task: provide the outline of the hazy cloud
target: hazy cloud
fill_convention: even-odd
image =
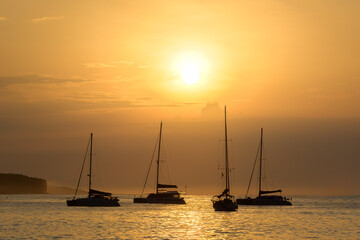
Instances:
[[[192,102],[185,102],[182,104],[187,105],[197,105],[202,103]]]
[[[124,60],[120,60],[122,61],[116,61],[112,63],[117,64],[121,64],[130,65],[134,65],[135,63],[135,62]]]
[[[150,68],[146,65],[136,65],[136,63],[131,61],[123,60],[119,61],[115,61],[109,64],[107,63],[85,63],[82,65],[86,67],[84,68],[117,68],[121,66],[121,65],[134,66],[138,68]]]
[[[147,65],[138,65],[134,62],[125,60],[120,60],[122,61],[117,61],[113,62],[113,64],[126,65],[132,66],[136,66],[137,68],[144,69],[149,68],[149,66]]]
[[[138,68],[140,68],[145,69],[150,67],[146,65],[145,65],[139,65]]]
[[[85,113],[91,113],[95,114],[101,112],[112,111],[121,109],[147,107],[142,105],[135,105],[133,102],[124,100],[105,100],[91,101],[91,99],[77,100],[67,100],[63,99],[53,100],[46,99],[41,101],[21,102],[0,102],[0,114],[2,115],[2,119],[9,117],[19,118],[20,119],[26,117],[32,116],[36,118],[43,116],[53,115],[55,114],[62,115],[67,113],[72,114],[81,115]]]
[[[86,67],[84,68],[116,68],[117,66],[109,64],[101,63],[85,63],[82,65]]]
[[[9,20],[5,17],[0,17],[0,22],[2,21],[6,21]]]
[[[147,97],[139,97],[135,99],[138,100],[148,100],[146,101],[150,100],[153,100],[153,98]]]
[[[251,99],[234,99],[233,102],[246,102],[244,103],[248,102],[252,102],[255,100]]]
[[[41,83],[45,84],[60,83],[75,82],[79,82],[90,81],[90,80],[78,78],[63,78],[38,74],[30,74],[28,75],[7,76],[0,76],[0,88],[5,87],[10,85],[19,84]]]
[[[201,110],[201,113],[203,117],[212,118],[218,118],[222,116],[222,110],[217,102],[208,102],[206,106]]]
[[[57,17],[53,17],[45,16],[47,17],[35,18],[31,20],[33,24],[34,23],[42,23],[46,22],[60,20],[65,18],[62,16]]]

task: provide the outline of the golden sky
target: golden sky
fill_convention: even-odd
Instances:
[[[340,164],[344,168],[338,178],[348,175],[349,180],[340,183],[359,182],[359,171],[353,172],[354,163],[359,169],[359,147],[360,63],[360,2],[356,0],[339,1],[335,0],[199,1],[146,1],[118,0],[94,1],[0,0],[0,113],[3,171],[8,172],[23,172],[44,177],[58,183],[73,183],[78,170],[68,162],[63,164],[66,175],[56,170],[62,157],[76,162],[88,135],[92,131],[106,143],[109,158],[115,157],[126,159],[116,162],[117,167],[130,165],[131,160],[148,163],[160,121],[168,122],[176,154],[186,158],[189,163],[199,159],[195,167],[201,169],[212,154],[204,153],[222,134],[221,130],[209,133],[215,125],[221,129],[222,109],[226,103],[229,110],[229,121],[233,118],[234,138],[243,139],[234,143],[234,154],[251,162],[253,149],[244,149],[244,136],[253,136],[255,147],[260,127],[267,125],[273,136],[287,136],[284,131],[276,132],[283,123],[285,129],[299,129],[291,135],[300,146],[297,152],[308,152],[301,143],[308,143],[315,137],[311,133],[320,128],[324,136],[318,139],[320,154],[313,148],[313,159],[304,153],[295,161],[325,162],[331,155],[335,163],[330,173],[322,173],[328,180]],[[200,61],[198,82],[191,85],[184,83],[179,68],[182,58],[189,62],[195,59]],[[126,175],[126,179],[142,182],[145,169],[141,169],[135,176]],[[300,185],[302,175],[297,177],[289,187],[306,189],[306,184]],[[194,176],[187,176],[189,186],[193,183],[202,186],[202,182]],[[316,182],[318,172],[303,169]],[[209,180],[216,169],[203,173]],[[287,157],[279,151],[280,163],[285,162]],[[284,170],[278,175],[284,180],[289,174]],[[121,144],[129,145],[120,152],[116,152]],[[175,178],[181,182],[185,170]],[[327,148],[335,148],[335,154],[329,154]],[[197,145],[198,141],[206,141],[209,145]],[[334,139],[332,143],[324,144],[325,139]],[[349,160],[341,159],[345,151]],[[345,145],[350,138],[352,148]],[[137,148],[145,150],[134,155]],[[119,188],[126,188],[127,184],[121,183]],[[176,149],[176,145],[190,150]],[[180,167],[179,160],[175,157],[176,165]],[[307,129],[308,134],[303,134],[302,129]],[[176,142],[181,137],[182,143]]]

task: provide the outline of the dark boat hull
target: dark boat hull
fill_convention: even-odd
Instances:
[[[165,199],[167,198],[134,198],[133,201],[135,203],[145,203],[162,204],[186,204],[186,203],[183,198],[171,198]]]
[[[147,200],[147,198],[134,198],[133,201],[133,203],[148,203]]]
[[[236,211],[238,208],[237,203],[230,199],[222,199],[224,200],[213,201],[213,206],[215,211]]]
[[[146,198],[134,198],[133,201],[135,203],[145,203],[164,204],[186,204],[184,198],[180,197],[180,195],[177,191],[175,192],[171,192],[153,193],[149,194]]]
[[[242,199],[236,199],[237,204],[240,205],[272,205],[287,206],[291,206],[292,204],[288,199],[280,196],[269,196],[265,197],[250,198]]]
[[[120,206],[118,198],[114,197],[110,198],[101,198],[92,197],[88,198],[82,198],[67,200],[67,206],[76,206],[95,207],[115,207]]]

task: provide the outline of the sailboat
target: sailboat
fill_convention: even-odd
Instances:
[[[151,193],[146,197],[142,197],[143,192],[145,188],[148,176],[151,168],[152,162],[151,160],[151,162],[145,182],[141,196],[138,198],[134,198],[133,201],[135,203],[147,203],[170,204],[186,204],[186,203],[183,197],[181,197],[176,185],[164,184],[160,184],[159,181],[160,159],[161,148],[162,130],[162,121],[160,124],[160,131],[158,145],[157,160],[156,162],[157,166],[156,179],[156,191],[155,193]],[[155,149],[154,152],[155,154]]]
[[[75,193],[73,198],[67,200],[67,206],[77,206],[100,207],[113,207],[120,206],[118,197],[113,197],[111,193],[107,192],[100,191],[92,189],[92,160],[93,152],[92,154],[93,146],[93,133],[91,133],[90,137],[90,141],[87,148],[80,175]],[[88,197],[82,198],[76,198],[76,194],[77,194],[85,162],[87,153],[88,151],[89,145],[90,143],[90,157],[89,180],[89,184]]]
[[[227,131],[226,114],[226,105],[224,109],[225,113],[225,176],[226,182],[224,191],[219,195],[215,195],[212,200],[215,211],[236,211],[238,207],[234,197],[233,195],[230,195],[230,181],[229,174],[230,174],[229,170],[228,149]]]
[[[292,204],[288,198],[280,195],[269,195],[267,194],[276,193],[281,193],[282,191],[281,189],[268,191],[262,190],[262,173],[263,151],[263,128],[261,128],[260,150],[259,167],[259,183],[258,196],[255,198],[251,198],[247,196],[250,186],[253,173],[251,175],[247,191],[245,198],[241,199],[241,198],[237,199],[237,203],[240,205],[292,205]],[[255,164],[257,159],[256,159],[254,165],[255,168]]]

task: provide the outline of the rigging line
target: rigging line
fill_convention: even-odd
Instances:
[[[166,168],[167,176],[167,178],[170,185],[171,183],[170,174],[169,167],[166,161],[165,160],[165,164],[164,164]]]
[[[270,189],[270,185],[268,179],[269,170],[269,166],[267,160],[267,148],[266,150],[265,145],[263,141],[263,157],[262,159],[263,169],[262,184],[264,185],[264,189]]]
[[[170,171],[169,162],[171,163],[173,159],[171,154],[168,155],[170,149],[170,153],[171,153],[171,149],[169,147],[169,145],[167,141],[166,142],[164,137],[163,139],[164,147],[163,147],[165,158],[163,162],[164,162],[164,167],[165,165],[166,170],[165,172],[167,176],[166,175],[169,184],[173,183],[172,182]]]
[[[265,172],[267,175],[269,180],[267,182],[267,186],[271,188],[276,188],[276,186],[279,187],[276,183],[275,180],[276,180],[273,176],[273,171],[274,173],[272,166],[268,161],[265,161]],[[269,157],[269,159],[274,159],[270,155],[266,148],[265,149],[265,144],[263,144],[264,155]],[[275,172],[275,177],[276,175],[276,170]],[[266,158],[264,159],[266,160]]]
[[[94,139],[93,137],[92,155],[92,166],[93,164],[92,171],[92,184],[93,188],[102,188],[103,186],[101,177],[103,172],[103,165],[105,164],[102,164],[101,154],[100,152],[99,159],[97,156],[96,158],[97,152],[95,148],[96,148],[96,144],[94,144]],[[95,185],[94,183],[95,181]]]
[[[75,199],[77,194],[81,178],[84,167],[84,166],[86,159],[87,153],[89,148],[90,142],[91,137],[90,137],[88,142],[84,158],[82,165],[82,166],[79,178],[76,189],[74,196],[74,200]]]
[[[260,142],[257,152],[253,166],[251,175],[247,190],[245,197],[246,199],[248,195],[248,194],[252,179],[254,171],[256,165],[256,161],[259,154],[260,148],[260,144],[261,144]]]
[[[97,152],[95,148],[96,145],[94,145],[94,138],[93,141],[93,163],[95,166],[95,168],[93,168],[93,173],[92,175],[94,180],[95,178],[95,183],[94,185],[92,180],[92,185],[96,187],[102,188],[106,187],[106,183],[104,186],[104,183],[108,182],[111,180],[109,174],[105,174],[107,173],[105,166],[107,166],[106,162],[106,160],[104,160],[104,156],[105,156],[102,151],[101,153],[101,148],[97,158]]]
[[[169,160],[171,161],[167,150],[169,149],[168,144],[163,134],[162,137],[162,159],[164,159],[159,162],[164,164],[160,165],[160,169],[164,170],[163,171],[159,171],[163,174],[159,177],[163,176],[163,179],[167,179],[167,181],[170,185],[171,184],[170,173],[168,164]]]
[[[159,136],[158,135],[154,149],[151,160],[148,170],[144,184],[141,194],[141,196],[142,196],[145,189],[149,174],[151,169],[152,163],[153,162],[156,150],[159,140]]]
[[[268,183],[269,181],[267,180],[268,174],[267,176],[268,170],[268,165],[266,161],[265,162],[265,158],[262,159],[263,169],[262,183],[265,187],[266,188],[264,189],[269,188],[269,183]]]
[[[267,157],[265,157],[267,153],[266,153],[264,141],[263,142],[262,150],[263,152],[262,159],[262,163],[263,175],[261,176],[262,178],[261,177],[262,182],[262,186],[265,187],[262,189],[269,189],[269,181],[267,181],[268,173],[268,165],[266,159],[267,161]]]

